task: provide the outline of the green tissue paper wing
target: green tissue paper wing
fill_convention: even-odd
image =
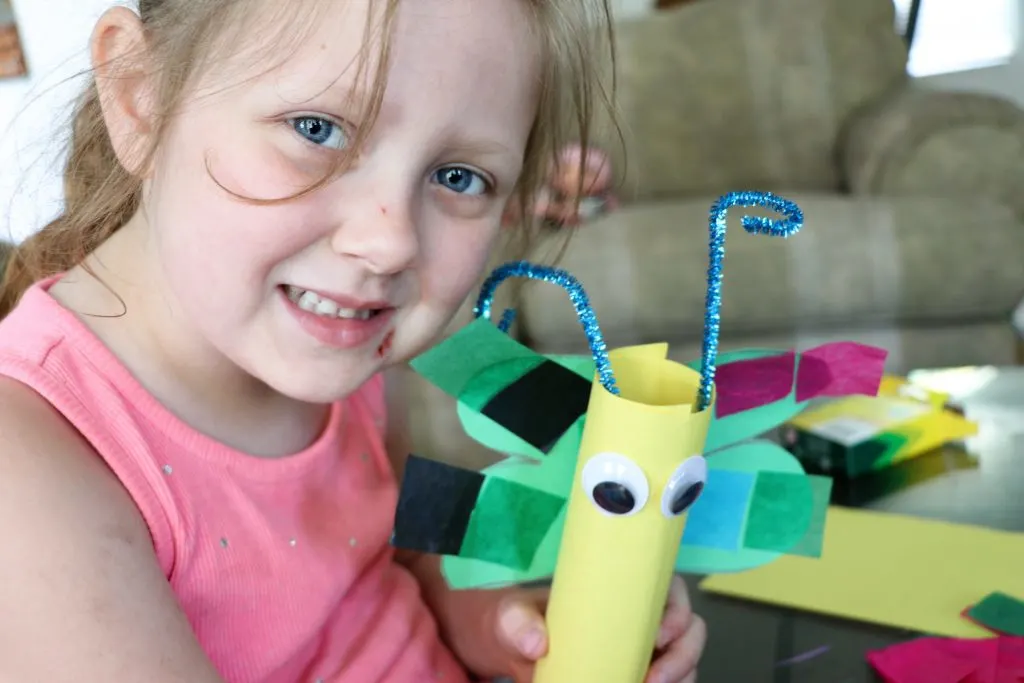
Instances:
[[[412,360],[410,364],[416,372],[454,398],[459,399],[470,384],[481,372],[509,361],[519,360],[523,363],[539,363],[543,361],[543,357],[519,343],[497,328],[491,321],[481,318],[460,329],[436,346]]]
[[[740,444],[709,454],[707,460],[709,468],[747,472],[777,472],[803,475],[804,471],[796,458],[780,446],[764,440],[758,440]],[[776,560],[785,553],[775,551],[755,549],[728,550],[681,545],[675,566],[678,572],[701,574],[736,572],[755,568]]]
[[[565,496],[555,495],[505,479],[487,476],[467,530],[459,555],[505,566],[524,572],[532,566],[536,553],[556,520],[562,516],[566,503]]]
[[[796,402],[795,381],[794,387],[786,398],[761,407],[729,415],[723,418],[712,416],[705,445],[705,453],[711,453],[729,445],[755,438],[781,425],[804,410],[808,401]],[[744,349],[718,354],[717,366],[732,362],[775,356],[785,352],[772,349]],[[700,372],[700,359],[686,363],[688,367]]]
[[[547,455],[460,400],[456,409],[465,432],[476,441],[496,451],[523,457],[511,457],[483,470],[489,479],[507,480],[558,497],[567,498],[573,484],[584,420],[578,421]],[[538,546],[530,568],[522,570],[478,559],[449,556],[442,558],[442,570],[449,585],[455,589],[494,588],[550,578],[554,571],[562,536],[566,512],[563,507]],[[594,374],[594,361],[588,356],[550,356],[549,358],[589,380]],[[477,379],[466,383],[470,391]]]
[[[549,533],[540,543],[534,560],[528,570],[520,570],[499,564],[475,559],[451,556],[443,556],[442,561],[442,571],[449,586],[454,590],[493,589],[548,579],[552,576],[567,512],[563,509],[552,525]]]
[[[554,454],[546,455],[522,438],[478,411],[476,406],[480,405],[477,393],[493,396],[494,392],[509,377],[502,372],[502,368],[506,368],[514,374],[517,370],[518,361],[503,364],[493,371],[486,371],[468,382],[457,406],[457,413],[464,430],[468,436],[490,449],[501,453],[539,459],[551,458]],[[589,381],[593,378],[595,371],[593,358],[582,356],[548,356],[549,359],[575,372]]]
[[[566,511],[563,507],[536,549],[532,564],[527,570],[519,570],[496,563],[458,557],[443,557],[442,570],[449,585],[455,589],[494,588],[550,578],[554,571],[564,527]],[[582,435],[583,423],[574,426],[551,452],[542,460],[511,458],[490,467],[484,471],[488,478],[508,480],[554,496],[568,497],[574,480],[579,443]]]

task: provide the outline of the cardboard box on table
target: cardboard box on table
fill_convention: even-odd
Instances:
[[[959,414],[946,408],[947,395],[911,385],[904,377],[884,377],[878,396],[855,395],[831,401],[809,409],[789,421],[783,429],[783,441],[788,450],[804,463],[826,473],[853,478],[883,469],[931,451],[945,444],[975,435],[978,427]]]

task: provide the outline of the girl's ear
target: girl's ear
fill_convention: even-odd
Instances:
[[[126,7],[116,7],[105,12],[97,23],[90,42],[93,71],[103,117],[115,152],[120,162],[129,173],[140,176],[145,174],[145,152],[152,142],[151,136],[155,134],[153,72],[144,27],[138,15]]]

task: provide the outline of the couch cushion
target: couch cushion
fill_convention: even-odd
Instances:
[[[943,324],[1006,319],[1024,291],[1024,230],[1009,207],[993,203],[936,198],[855,198],[787,193],[805,211],[805,228],[790,240],[748,235],[739,224],[740,209],[730,215],[724,268],[722,335],[746,335],[806,328],[823,330],[852,327],[874,328],[882,324]],[[701,339],[707,267],[707,215],[714,198],[708,198],[631,206],[579,229],[560,265],[583,280],[608,340],[617,344],[644,341]],[[546,348],[576,344],[584,335],[564,292],[542,282],[527,286],[520,317],[527,340]]]
[[[617,26],[618,102],[626,135],[628,153],[625,160],[614,137],[602,140],[613,155],[618,169],[628,169],[622,191],[625,198],[641,200],[716,191],[725,183],[764,187],[801,187],[818,190],[839,188],[840,174],[836,162],[836,146],[841,131],[853,112],[881,98],[906,80],[906,46],[895,31],[892,0],[717,0],[694,3],[623,22]]]

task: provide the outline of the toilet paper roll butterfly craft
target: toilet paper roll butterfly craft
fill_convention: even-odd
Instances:
[[[524,262],[507,263],[492,273],[479,293],[475,321],[411,362],[417,372],[455,399],[462,426],[473,439],[509,457],[478,473],[414,454],[409,458],[401,486],[392,540],[394,546],[443,556],[442,570],[455,589],[489,588],[552,578],[548,608],[549,652],[538,664],[534,680],[540,683],[595,679],[609,683],[640,683],[646,674],[673,572],[711,573],[752,569],[787,554],[819,557],[832,480],[807,474],[788,451],[758,436],[798,413],[814,397],[877,393],[885,357],[883,350],[844,341],[801,352],[754,349],[718,354],[718,343],[727,210],[734,206],[767,207],[783,217],[743,216],[742,227],[750,234],[789,237],[803,227],[802,211],[792,202],[769,193],[737,192],[719,198],[710,211],[710,250],[702,357],[686,364],[670,360],[665,342],[607,350],[594,312],[580,283],[569,273]],[[507,335],[512,316],[507,310],[496,326],[491,320],[492,299],[498,286],[511,276],[538,279],[565,287],[582,323],[592,351],[591,356],[542,356]]]

